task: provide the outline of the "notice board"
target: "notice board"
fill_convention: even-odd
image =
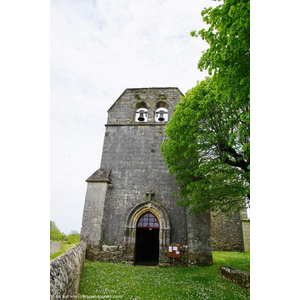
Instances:
[[[168,245],[168,257],[175,258],[180,258],[180,245],[176,245],[172,244],[173,245]]]

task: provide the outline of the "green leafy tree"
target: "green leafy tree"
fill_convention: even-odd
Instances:
[[[205,8],[202,12],[203,20],[209,25],[208,29],[190,32],[192,36],[200,36],[209,43],[209,48],[203,52],[197,67],[202,71],[206,69],[212,77],[206,79],[190,90],[177,106],[167,127],[166,132],[168,138],[162,145],[162,152],[170,171],[175,177],[180,185],[180,204],[191,207],[191,212],[198,213],[208,209],[228,213],[245,207],[245,203],[250,204],[250,2],[243,0],[225,0],[215,8]]]
[[[171,119],[167,126],[166,133],[169,138],[163,142],[161,149],[171,174],[175,174],[175,177],[180,185],[180,200],[179,204],[192,207],[190,212],[199,213],[208,209],[228,213],[245,207],[245,195],[249,194],[249,163],[244,159],[242,150],[244,142],[237,133],[233,141],[231,133],[238,132],[236,128],[239,122],[239,110],[233,106],[224,108],[220,100],[221,96],[214,78],[206,78],[195,87],[188,91],[176,107]]]
[[[65,236],[58,228],[55,223],[56,222],[54,222],[50,220],[50,240],[55,241],[62,241],[65,237]]]
[[[221,100],[224,104],[224,107],[229,106],[233,106],[239,110],[240,121],[236,126],[236,130],[233,134],[233,141],[237,131],[241,138],[248,141],[243,144],[243,154],[246,160],[250,160],[250,63],[250,0],[224,0],[221,4],[214,8],[205,8],[202,12],[203,19],[209,26],[209,28],[191,32],[191,36],[200,36],[209,44],[209,48],[203,53],[198,64],[198,68],[202,71],[206,68],[211,76],[213,73],[219,90],[222,91]]]

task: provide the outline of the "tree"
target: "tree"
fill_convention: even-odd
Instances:
[[[239,122],[239,110],[233,106],[224,108],[221,99],[222,97],[213,78],[206,78],[185,94],[177,106],[167,126],[166,133],[169,138],[164,140],[161,149],[171,174],[175,174],[175,178],[180,185],[180,200],[179,204],[191,207],[191,212],[196,213],[209,209],[217,211],[228,212],[245,208],[245,195],[249,194],[249,163],[243,158],[243,141],[237,133],[233,142],[232,137]]]
[[[207,30],[203,29],[197,32],[192,30],[191,36],[201,36],[210,46],[203,54],[198,64],[198,68],[202,71],[206,68],[211,76],[213,73],[219,89],[222,92],[222,101],[224,105],[235,106],[235,108],[240,109],[240,121],[236,129],[241,138],[248,140],[243,146],[243,151],[246,159],[250,160],[250,63],[250,0],[224,0],[224,2],[215,8],[207,8],[202,11],[203,20],[210,26]]]
[[[191,212],[198,213],[207,209],[225,212],[230,212],[245,207],[245,202],[250,203],[250,0],[225,0],[215,8],[205,8],[202,12],[203,20],[209,25],[208,29],[190,32],[192,36],[200,36],[209,44],[209,48],[203,53],[197,66],[201,71],[207,70],[212,77],[206,79],[190,90],[177,106],[167,127],[166,132],[168,138],[162,145],[162,152],[170,171],[175,177],[180,185],[180,204],[192,207]]]
[[[241,209],[250,203],[250,0],[225,0],[215,8],[207,8],[202,11],[203,20],[208,24],[210,28],[191,32],[191,36],[200,36],[209,43],[209,47],[203,54],[198,64],[198,68],[202,71],[206,69],[212,77],[206,79],[190,90],[177,106],[166,129],[167,138],[162,145],[162,152],[170,171],[175,177],[180,185],[180,204],[192,207],[191,212],[198,213],[207,209],[225,212],[229,212]]]
[[[56,222],[54,222],[50,220],[50,240],[56,241],[60,241],[64,239],[65,237],[65,236],[58,228],[55,223]]]

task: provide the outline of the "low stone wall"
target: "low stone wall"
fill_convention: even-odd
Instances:
[[[250,290],[250,274],[231,267],[223,266],[219,266],[218,271],[218,273],[219,277],[233,283],[238,284],[247,289],[248,290]]]
[[[116,246],[103,245],[101,249],[96,248],[92,247],[88,247],[86,254],[86,259],[92,261],[96,261],[109,262],[116,263],[120,262],[123,263],[127,263],[127,258],[123,250],[122,252],[122,247]]]
[[[103,245],[99,248],[88,246],[86,252],[86,259],[92,261],[97,261],[113,263],[134,264],[134,245],[124,244],[123,246],[109,245]],[[162,267],[175,266],[188,266],[201,265],[196,263],[195,264],[196,259],[194,254],[189,252],[187,245],[182,245],[180,249],[180,258],[175,258],[175,259],[168,257],[167,249],[161,248],[159,250],[159,258],[158,265]],[[203,261],[207,261],[207,257],[203,257]],[[212,261],[208,264],[211,265]],[[208,265],[207,263],[203,265]]]
[[[84,264],[86,249],[86,245],[84,241],[82,241],[62,255],[58,257],[50,262],[50,299],[74,299],[78,292],[79,285],[81,272]]]
[[[54,242],[50,241],[50,255],[52,255],[60,251],[61,249],[61,242]]]

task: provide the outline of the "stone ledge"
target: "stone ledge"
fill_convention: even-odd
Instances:
[[[110,183],[110,178],[111,170],[107,168],[100,168],[92,174],[86,181],[87,182],[105,182]]]
[[[103,245],[102,247],[102,251],[106,252],[115,251],[119,250],[119,247],[114,245]]]
[[[219,266],[218,271],[218,273],[219,277],[233,283],[238,284],[245,288],[249,291],[250,289],[250,274],[246,272],[230,267],[226,266]]]

